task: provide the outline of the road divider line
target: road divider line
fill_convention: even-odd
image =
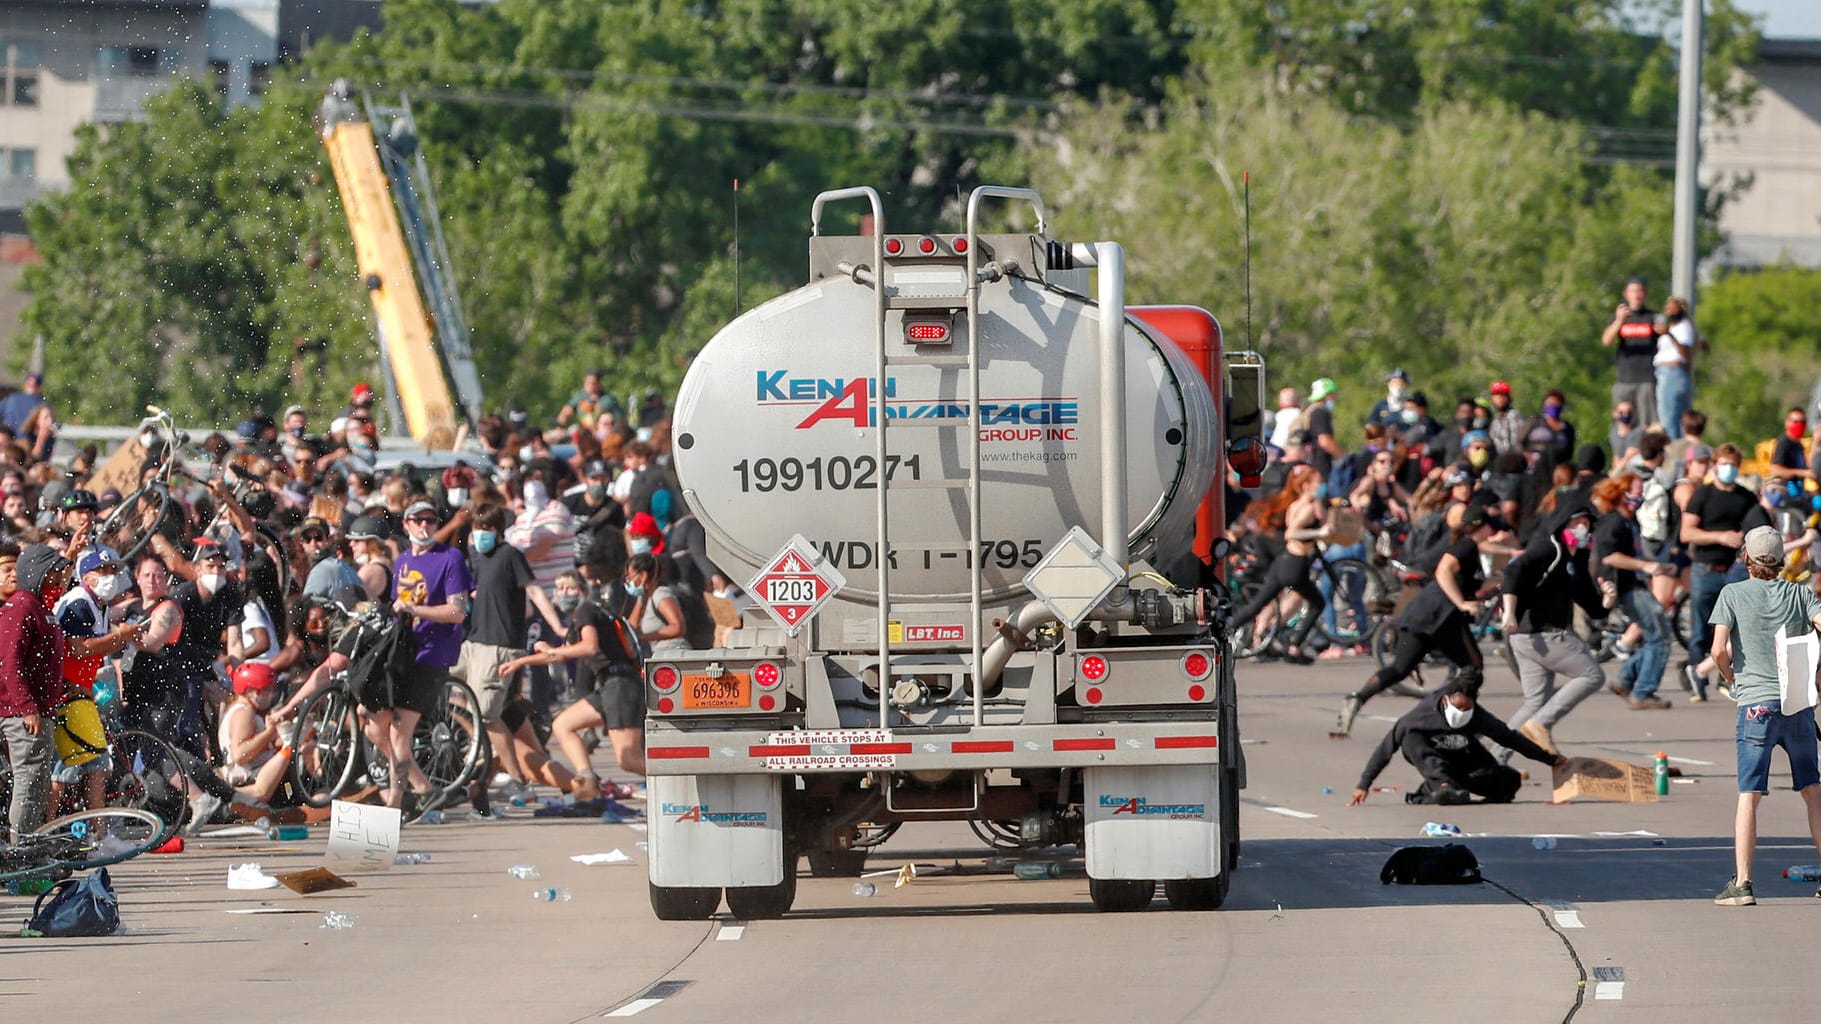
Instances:
[[[1313,819],[1319,815],[1280,806],[1267,806],[1263,809],[1273,813],[1297,819]]]
[[[640,998],[603,1015],[609,1018],[631,1017],[662,1003],[665,1000],[654,998]]]
[[[732,922],[721,925],[716,937],[717,941],[736,941],[742,938],[745,926],[741,923]]]
[[[1594,1000],[1622,1000],[1624,992],[1625,983],[1621,981],[1613,982],[1599,982],[1595,984],[1594,995]]]
[[[1558,926],[1565,929],[1578,929],[1585,928],[1578,911],[1570,909],[1560,909],[1553,912],[1554,918]]]

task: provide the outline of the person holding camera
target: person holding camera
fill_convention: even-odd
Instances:
[[[1615,382],[1611,393],[1614,406],[1630,401],[1638,424],[1647,425],[1657,421],[1656,383],[1654,362],[1657,352],[1657,313],[1646,305],[1647,289],[1643,278],[1634,276],[1628,280],[1624,290],[1624,300],[1617,306],[1613,318],[1602,332],[1602,346],[1615,347]]]

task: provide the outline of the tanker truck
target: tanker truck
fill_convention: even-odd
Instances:
[[[1197,307],[1125,307],[1123,248],[1048,238],[1042,198],[1029,190],[985,185],[969,196],[964,232],[891,234],[875,189],[825,191],[812,204],[808,284],[742,314],[701,348],[680,388],[673,420],[673,463],[685,501],[705,528],[711,558],[756,601],[718,647],[650,658],[646,666],[650,902],[659,919],[706,920],[725,903],[739,919],[778,917],[794,903],[800,857],[816,877],[860,875],[868,852],[908,822],[963,821],[1000,849],[1080,844],[1094,905],[1110,912],[1148,906],[1160,881],[1173,908],[1217,908],[1239,858],[1238,793],[1246,784],[1224,592],[1216,580],[1227,473],[1253,479],[1262,467],[1263,362],[1254,353],[1223,354],[1219,322]],[[1035,233],[981,232],[987,202],[1028,204]],[[863,234],[824,234],[825,207],[864,202]]]

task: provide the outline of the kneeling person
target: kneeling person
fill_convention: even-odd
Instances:
[[[1398,751],[1418,770],[1424,781],[1419,789],[1405,797],[1411,803],[1464,804],[1479,796],[1489,803],[1509,803],[1523,783],[1519,771],[1498,763],[1479,741],[1480,735],[1542,764],[1561,765],[1567,761],[1514,731],[1477,703],[1477,688],[1458,680],[1436,695],[1430,696],[1399,718],[1370,757],[1350,801],[1353,806],[1364,803],[1375,780]]]

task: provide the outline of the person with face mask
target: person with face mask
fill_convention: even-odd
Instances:
[[[1509,722],[1537,745],[1554,752],[1551,729],[1576,706],[1605,685],[1603,670],[1583,639],[1573,629],[1573,610],[1578,604],[1590,618],[1602,619],[1618,599],[1617,589],[1610,580],[1601,580],[1591,563],[1594,510],[1587,500],[1570,491],[1558,502],[1554,516],[1540,528],[1528,547],[1505,567],[1502,592],[1503,624],[1517,668],[1525,700]],[[1500,761],[1509,760],[1509,750],[1501,752]],[[1568,680],[1558,686],[1558,677]]]
[[[359,570],[354,563],[350,543],[340,539],[327,521],[319,517],[312,516],[304,519],[297,532],[297,542],[310,564],[303,587],[304,596],[327,601],[337,601],[351,606],[366,597]]]
[[[483,504],[474,511],[474,526],[469,537],[469,561],[474,584],[471,613],[453,673],[472,687],[481,703],[481,719],[511,780],[503,795],[507,798],[531,798],[530,777],[516,756],[516,749],[501,715],[512,695],[511,681],[499,670],[502,665],[525,654],[528,648],[527,601],[542,616],[553,636],[561,634],[565,626],[551,598],[535,585],[535,576],[523,553],[500,540],[506,526],[506,510],[495,504]]]
[[[1688,659],[1682,670],[1692,703],[1706,701],[1709,675],[1716,667],[1709,654],[1710,620],[1722,587],[1745,576],[1737,561],[1745,533],[1759,525],[1772,525],[1757,496],[1738,485],[1743,453],[1733,444],[1721,444],[1714,452],[1713,482],[1696,487],[1682,511],[1680,537],[1689,548],[1692,561],[1689,576],[1691,627],[1688,638]]]
[[[534,471],[524,475],[512,484],[508,493],[517,495],[519,512],[513,524],[505,530],[502,540],[522,552],[532,569],[538,586],[550,597],[557,576],[575,565],[577,552],[575,519],[563,502],[552,500],[547,477]]]
[[[1394,368],[1386,376],[1386,396],[1375,403],[1369,412],[1366,421],[1366,425],[1376,425],[1392,428],[1400,424],[1404,400],[1410,389],[1409,375],[1401,368]]]
[[[1375,781],[1399,751],[1423,778],[1420,787],[1404,796],[1407,803],[1456,805],[1473,803],[1476,797],[1487,803],[1510,803],[1523,784],[1520,772],[1501,763],[1479,742],[1481,736],[1540,763],[1555,766],[1566,764],[1566,758],[1542,747],[1511,728],[1478,703],[1478,683],[1457,679],[1441,692],[1427,697],[1398,719],[1369,758],[1349,802],[1352,807],[1365,803]]]
[[[607,462],[599,458],[587,460],[582,467],[582,482],[565,492],[561,500],[571,514],[576,529],[578,562],[582,561],[599,538],[624,526],[625,518],[624,505],[612,499],[613,472]]]
[[[646,513],[634,514],[624,531],[631,556],[646,554],[657,556],[665,555],[667,546],[663,533],[654,517]]]
[[[1572,461],[1575,455],[1577,435],[1573,424],[1566,419],[1565,395],[1557,388],[1546,393],[1540,414],[1530,420],[1524,429],[1522,446],[1528,451],[1542,452],[1542,461],[1551,466]]]

